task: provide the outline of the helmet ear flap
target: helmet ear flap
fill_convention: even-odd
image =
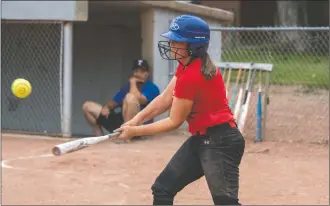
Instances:
[[[201,43],[190,43],[188,46],[188,54],[191,56],[196,57],[200,57],[204,55],[204,54],[208,52],[207,51],[209,46],[209,42],[205,42]]]

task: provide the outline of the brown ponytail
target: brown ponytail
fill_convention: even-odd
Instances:
[[[213,62],[212,61],[208,53],[205,53],[202,57],[202,61],[201,72],[207,81],[208,80],[212,79],[215,75],[217,70],[217,68]]]

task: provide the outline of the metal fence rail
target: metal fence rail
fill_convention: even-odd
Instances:
[[[329,87],[329,27],[270,27],[242,28],[229,27],[225,28],[211,28],[211,30],[221,31],[222,39],[221,62],[253,62],[273,64],[273,70],[270,77],[269,100],[266,134],[267,139],[279,141],[297,141],[320,142],[327,141],[329,136],[328,126],[329,118],[329,107],[328,103]],[[249,138],[255,137],[256,99],[256,85],[251,101],[251,111],[249,113],[246,131]],[[235,81],[233,74],[231,81]]]
[[[40,133],[61,133],[60,90],[60,73],[62,65],[61,60],[61,47],[62,25],[57,22],[8,22],[2,23],[2,31],[1,35],[2,47],[2,63],[1,67],[2,73],[2,79],[1,83],[2,91],[1,97],[2,111],[2,129],[14,131]],[[24,78],[30,81],[32,88],[32,92],[31,96],[25,99],[17,99],[11,92],[11,84],[15,78]]]
[[[328,31],[329,33],[330,27],[213,27],[209,29],[213,31]]]

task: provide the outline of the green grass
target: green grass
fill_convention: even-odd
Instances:
[[[237,49],[235,50],[229,50],[225,51],[222,55],[222,61],[227,62],[246,62],[265,63],[269,63],[273,64],[273,71],[271,72],[270,79],[271,84],[292,85],[301,85],[309,87],[329,89],[329,56],[314,56],[306,54],[282,53],[276,52],[268,53],[259,49]],[[236,71],[231,76],[231,80],[235,82],[236,76]]]

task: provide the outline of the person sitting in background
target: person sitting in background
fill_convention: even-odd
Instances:
[[[93,127],[94,135],[99,136],[103,135],[102,127],[111,133],[118,128],[124,123],[132,119],[138,112],[144,108],[156,97],[160,94],[159,89],[154,83],[149,80],[149,72],[150,68],[148,63],[145,59],[135,60],[133,66],[133,73],[128,82],[113,98],[104,105],[99,104],[95,102],[90,101],[86,101],[83,105],[83,113],[88,123]],[[145,123],[151,123],[151,121]]]

